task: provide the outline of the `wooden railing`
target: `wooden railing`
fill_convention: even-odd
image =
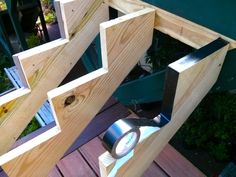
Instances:
[[[62,38],[17,54],[13,56],[24,86],[19,89],[1,97],[0,102],[1,107],[0,130],[0,164],[9,176],[46,176],[49,172],[104,104],[152,43],[153,30],[157,29],[194,47],[199,48],[200,56],[205,56],[183,66],[183,59],[170,65],[169,72],[174,72],[175,89],[172,88],[172,104],[171,122],[159,131],[148,137],[135,148],[134,156],[120,167],[115,174],[119,176],[140,176],[152,161],[187,118],[216,81],[228,49],[236,48],[236,42],[222,35],[160,9],[137,0],[112,0],[108,1],[98,0],[75,0],[69,1],[57,0],[55,5]],[[61,86],[56,88],[78,60],[98,33],[100,29],[102,56],[102,68]],[[20,146],[9,151],[14,142],[46,99],[49,100],[56,122],[56,126]],[[101,176],[108,176],[118,160],[111,158],[108,152],[100,157]],[[113,20],[108,21],[108,5],[128,14]],[[215,41],[219,36],[227,41],[215,46]],[[168,76],[168,81],[172,81],[172,77]],[[211,48],[207,53],[204,48]],[[167,92],[169,87],[167,82]]]

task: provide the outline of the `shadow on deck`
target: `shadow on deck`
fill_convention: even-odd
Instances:
[[[65,156],[61,159],[50,173],[48,177],[93,177],[100,176],[99,172],[98,157],[105,152],[105,150],[101,142],[101,134],[115,121],[120,118],[128,117],[131,113],[128,109],[112,98],[108,100],[108,101],[97,115],[79,137],[76,141],[71,147],[65,154]],[[170,145],[168,144],[160,154],[153,162],[150,166],[142,176],[145,177],[166,177],[170,176],[175,177],[198,177],[205,176],[201,171],[194,166],[185,158]],[[42,128],[19,140],[15,145],[16,146],[25,142],[50,128],[53,124],[48,124],[47,126]],[[6,177],[6,174],[2,171],[0,173],[0,177]]]

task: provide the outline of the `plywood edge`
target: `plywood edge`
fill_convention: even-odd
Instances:
[[[23,86],[29,89],[30,89],[30,87],[26,76],[21,63],[18,58],[18,55],[16,54],[12,56],[13,58],[13,60],[16,66],[17,71],[19,75],[19,77],[21,81]]]
[[[58,24],[60,32],[61,37],[67,39],[69,39],[69,35],[67,25],[67,23],[65,19],[64,11],[64,7],[62,5],[63,1],[64,2],[66,1],[59,0],[55,0],[54,3],[54,5],[56,13]],[[72,0],[68,0],[69,3]]]
[[[102,63],[102,68],[103,68],[108,71],[109,67],[108,69],[108,60],[107,56],[108,54],[107,49],[107,45],[106,40],[107,42],[106,37],[106,32],[103,26],[102,27],[100,23],[99,29],[100,27],[99,31],[100,29],[100,39],[101,53],[102,59],[101,57]]]

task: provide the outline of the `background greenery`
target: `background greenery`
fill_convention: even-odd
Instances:
[[[8,90],[9,89],[13,87],[10,81],[6,75],[4,69],[5,68],[10,66],[11,64],[9,58],[5,55],[1,53],[0,54],[0,93],[1,93]]]
[[[188,148],[201,148],[206,150],[213,157],[217,160],[223,161],[224,160],[232,160],[236,157],[234,152],[236,147],[236,127],[236,95],[228,92],[222,93],[213,93],[209,94],[205,97],[201,103],[182,127],[178,133],[184,140]]]
[[[46,23],[52,23],[56,21],[56,17],[55,10],[53,4],[53,0],[41,0],[41,2],[43,10],[44,16]]]

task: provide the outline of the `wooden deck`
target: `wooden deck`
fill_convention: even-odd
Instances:
[[[100,112],[93,120],[67,152],[66,152],[64,157],[60,160],[51,172],[50,171],[49,177],[93,177],[100,176],[99,174],[98,157],[105,152],[105,150],[101,142],[101,134],[111,123],[120,118],[126,117],[132,113],[125,107],[112,98],[104,105],[104,106]],[[155,160],[146,171],[143,175],[143,177],[169,177],[167,176],[176,177],[201,177],[206,175],[201,172],[179,153],[170,145],[168,144],[159,156]],[[51,127],[54,124],[50,124],[47,126],[42,128],[23,138],[14,145],[17,146],[34,137]],[[6,177],[6,175],[2,170],[0,173],[0,177]]]
[[[75,151],[68,155],[58,162],[56,166],[49,175],[49,177],[56,177],[60,176],[69,177],[95,177],[99,176],[98,158],[105,150],[102,145],[99,137],[96,137]],[[180,154],[170,145],[168,144],[159,156],[155,160],[146,171],[142,176],[145,177],[169,177],[167,176],[176,177],[199,177],[204,175],[186,159]]]

